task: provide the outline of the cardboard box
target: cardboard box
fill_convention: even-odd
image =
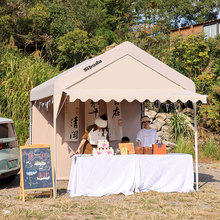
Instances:
[[[143,147],[143,153],[146,154],[152,154],[152,147]]]
[[[135,149],[135,154],[143,154],[143,149],[144,151],[143,147],[136,146]]]
[[[123,148],[127,148],[128,154],[134,154],[135,153],[134,148],[134,144],[132,143],[120,143],[118,144],[120,151],[122,147]]]
[[[120,154],[123,155],[127,155],[128,153],[128,151],[126,147],[121,147],[120,150]]]

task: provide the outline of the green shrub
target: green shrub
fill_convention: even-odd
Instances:
[[[218,146],[213,138],[209,138],[205,143],[203,146],[203,150],[205,154],[205,156],[215,158],[217,160],[219,160],[220,158],[220,147]]]
[[[193,148],[194,144],[190,139],[185,138],[185,137],[180,135],[178,138],[176,144],[178,145],[173,149],[172,153],[182,153],[189,154],[193,155],[194,158],[195,153],[194,146]]]
[[[192,137],[192,131],[189,125],[190,122],[186,120],[186,116],[183,115],[185,114],[178,113],[174,113],[170,119],[171,121],[171,128],[170,126],[171,132],[171,138],[173,138],[176,142],[180,135],[186,136],[185,137],[187,138]]]

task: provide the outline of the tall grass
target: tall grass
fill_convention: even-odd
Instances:
[[[209,139],[205,140],[200,149],[201,156],[199,153],[199,155],[203,158],[205,154],[205,158],[212,158],[216,160],[220,160],[220,146],[214,138],[213,137],[211,138],[207,138]],[[186,138],[185,136],[181,135],[177,138],[176,145],[177,145],[172,151],[172,153],[184,153],[193,155],[193,158],[195,154],[194,143],[191,138]]]
[[[171,151],[174,153],[184,153],[193,155],[194,158],[195,152],[194,147],[194,143],[189,139],[187,139],[187,138],[183,136],[179,136],[176,143],[178,145]]]
[[[41,58],[33,56],[26,57],[16,48],[7,48],[5,47],[1,49],[0,56],[0,117],[7,117],[13,119],[15,123],[16,132],[19,139],[20,144],[24,144],[28,138],[29,116],[30,97],[30,93],[31,89],[49,79],[53,77],[59,73],[58,69],[44,62]]]
[[[215,138],[209,138],[204,144],[202,148],[204,152],[205,156],[210,158],[211,157],[217,159],[215,160],[220,160],[220,146],[218,145],[217,144],[214,139]]]

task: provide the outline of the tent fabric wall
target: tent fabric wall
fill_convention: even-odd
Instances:
[[[37,102],[32,108],[32,116],[33,114],[32,121],[32,143],[37,144],[48,144],[53,146],[53,107],[51,106],[47,112],[45,109],[43,109],[39,108],[39,106]]]

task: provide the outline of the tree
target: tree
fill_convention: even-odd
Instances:
[[[88,32],[89,36],[93,35],[94,36],[102,37],[106,42],[105,46],[106,46],[115,42],[120,41],[120,39],[124,39],[128,32],[131,28],[133,23],[134,23],[134,19],[136,15],[135,8],[135,2],[137,1],[131,0],[124,1],[114,0],[102,0],[104,1],[96,0],[69,0],[68,2],[70,6],[69,9],[69,15],[72,19],[74,24],[80,29]]]
[[[220,130],[220,37],[207,39],[202,35],[200,36],[188,36],[185,40],[175,39],[172,40],[172,46],[166,60],[167,64],[186,76],[192,79],[195,83],[197,92],[208,95],[208,103],[204,105],[198,107],[199,115],[198,119],[201,124],[208,129],[212,131],[219,132]]]
[[[13,12],[13,8],[9,5],[7,5],[7,1],[5,0],[4,1],[0,1],[0,35],[0,42],[9,41],[10,36],[14,33],[15,25],[15,23],[12,16],[11,15]]]
[[[171,60],[169,61],[169,65],[174,67],[175,69],[191,79],[195,79],[198,76],[204,72],[207,66],[210,61],[210,50],[206,41],[203,35],[197,36],[191,35],[186,38],[186,39],[182,41],[182,40],[178,38],[172,40],[171,53]]]
[[[58,61],[62,68],[69,68],[81,62],[90,56],[96,54],[100,46],[102,46],[102,40],[97,38],[89,38],[88,33],[84,31],[77,28],[73,31],[69,32],[63,36],[59,38],[58,44],[58,48],[60,52],[59,55]]]
[[[169,28],[170,30],[169,20],[166,13],[164,13],[161,7],[161,2],[157,0],[142,0],[137,2],[136,7],[137,14],[136,25],[133,25],[132,29],[128,34],[128,40],[133,42],[144,50],[147,51],[154,56],[162,60],[164,55],[169,47]]]
[[[166,1],[161,1],[161,5],[163,9],[166,13],[173,28],[176,28],[193,24],[200,23],[217,18],[219,11],[220,3],[219,5],[219,0],[199,0],[201,1],[193,0],[181,0],[177,1],[173,0],[170,0]]]

